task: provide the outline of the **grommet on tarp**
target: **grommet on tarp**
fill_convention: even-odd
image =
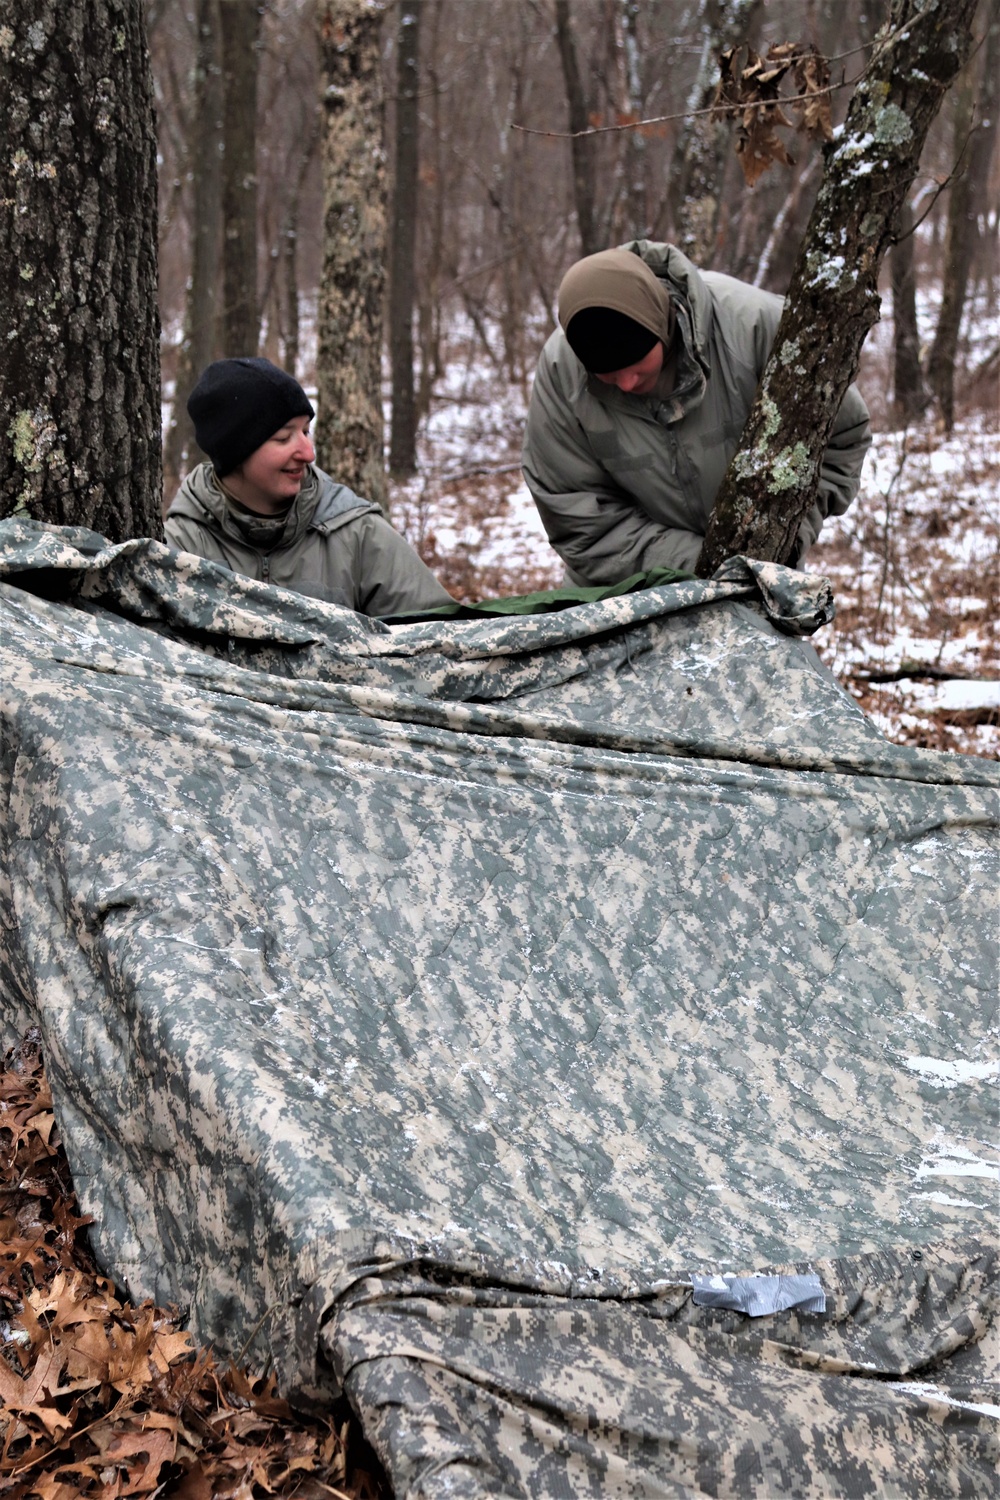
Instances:
[[[797,1275],[778,1275],[740,1276],[728,1275],[692,1276],[693,1298],[695,1305],[738,1311],[752,1317],[762,1317],[793,1308],[805,1313],[824,1313],[826,1309],[825,1294],[818,1276],[812,1273]]]

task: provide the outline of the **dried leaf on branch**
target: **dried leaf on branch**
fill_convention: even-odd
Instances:
[[[828,62],[814,45],[810,44],[795,60],[794,87],[798,100],[793,107],[800,115],[798,129],[817,142],[825,142],[832,139],[831,95],[830,90],[831,75]]]
[[[777,132],[778,128],[795,129],[819,140],[829,139],[832,133],[830,110],[830,75],[828,63],[812,44],[807,46],[786,42],[770,46],[762,58],[751,46],[729,48],[720,54],[720,79],[713,107],[713,119],[737,118],[736,150],[747,184],[753,187],[773,162],[794,166],[794,160]],[[794,92],[784,97],[779,90],[791,72]],[[797,125],[784,113],[786,104],[799,114]]]

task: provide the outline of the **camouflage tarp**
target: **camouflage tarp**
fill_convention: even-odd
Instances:
[[[2,979],[8,1033],[38,1023],[75,1180],[102,1260],[130,1293],[183,1303],[202,1338],[275,1356],[284,1388],[316,1400],[346,1389],[402,1496],[986,1496],[995,1488],[997,1241],[996,956],[998,767],[888,744],[798,638],[830,614],[823,584],[771,565],[733,563],[713,582],[681,582],[535,617],[386,625],[226,573],[146,540],[111,548],[92,534],[11,521],[0,526],[3,618]],[[691,1275],[772,1267],[818,1272],[827,1311],[762,1317],[692,1305]]]

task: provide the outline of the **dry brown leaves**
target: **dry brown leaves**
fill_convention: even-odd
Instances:
[[[763,58],[750,46],[730,48],[720,54],[720,80],[714,104],[714,119],[738,119],[736,151],[748,186],[753,187],[774,161],[790,166],[795,164],[776,128],[795,129],[821,142],[832,138],[829,64],[814,45],[786,43],[771,45]],[[792,95],[783,98],[779,91],[789,72],[792,76]],[[787,116],[784,106],[791,108],[798,116],[797,124]]]
[[[59,1142],[37,1033],[30,1033],[0,1064],[0,1493],[7,1500],[71,1500],[75,1497],[175,1496],[185,1500],[290,1496],[313,1500],[325,1495],[377,1500],[386,1492],[373,1460],[357,1461],[361,1435],[344,1410],[307,1422],[278,1396],[273,1378],[253,1375],[196,1347],[174,1310],[128,1303],[97,1270],[87,1248],[64,1153]]]

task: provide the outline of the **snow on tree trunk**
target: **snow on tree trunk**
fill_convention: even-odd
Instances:
[[[336,479],[386,509],[387,495],[383,457],[383,419],[381,401],[381,362],[386,245],[386,190],[379,32],[385,7],[377,0],[321,0],[318,6],[323,67],[325,119],[323,151],[324,191],[324,239],[319,314],[317,450],[320,464]]]
[[[88,526],[116,541],[139,535],[162,536],[159,347],[157,298],[156,149],[152,87],[141,0],[90,0],[86,6],[58,0],[25,0],[4,9],[0,46],[5,88],[0,110],[3,183],[0,187],[0,422],[0,515],[21,514],[45,522]]]
[[[844,125],[828,148],[823,181],[793,274],[784,310],[750,416],[719,491],[696,570],[707,577],[727,558],[740,552],[761,559],[788,561],[793,557],[800,523],[815,501],[820,464],[840,403],[855,373],[864,339],[879,313],[878,273],[895,231],[900,207],[916,172],[929,125],[970,50],[976,0],[893,0],[889,20],[877,39],[871,61],[852,98]]]

